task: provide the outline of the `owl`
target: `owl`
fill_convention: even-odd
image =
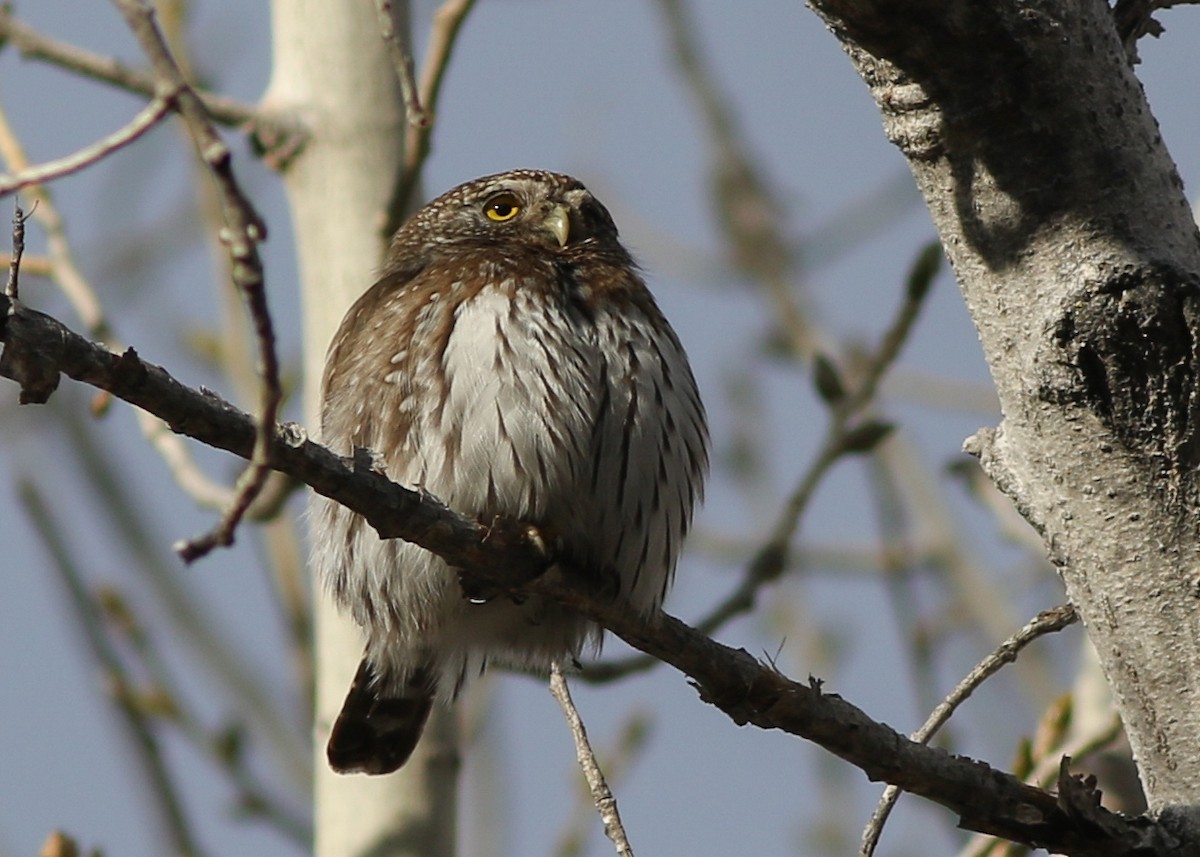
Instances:
[[[330,346],[322,381],[322,441],[343,456],[365,448],[393,481],[431,493],[458,512],[487,522],[501,515],[540,526],[553,541],[557,555],[643,615],[656,610],[668,589],[706,475],[708,437],[705,414],[685,351],[653,299],[606,208],[575,178],[549,172],[521,170],[485,177],[456,187],[419,210],[396,232],[378,280],[348,311]],[[412,753],[435,701],[452,702],[467,678],[493,663],[535,672],[599,643],[600,629],[567,608],[535,597],[473,603],[462,596],[455,571],[433,554],[402,540],[381,540],[361,516],[318,496],[310,514],[314,564],[334,600],[364,630],[365,654],[328,742],[328,760],[335,771],[385,774],[400,768]]]

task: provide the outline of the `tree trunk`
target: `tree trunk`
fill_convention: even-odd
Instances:
[[[932,215],[979,333],[1002,405],[1002,423],[971,438],[967,447],[1040,532],[1095,645],[1126,725],[1150,805],[1165,818],[1193,819],[1200,800],[1200,546],[1197,529],[1198,406],[1200,241],[1179,179],[1104,2],[1093,0],[1008,4],[814,0],[814,6],[844,45],[881,109],[887,136],[904,152]]]
[[[332,3],[321,0],[278,0],[273,4],[274,69],[263,108],[300,117],[312,136],[284,173],[299,256],[304,323],[305,422],[311,427],[319,425],[319,384],[327,346],[348,305],[371,283],[386,245],[381,229],[403,152],[404,112],[395,76],[380,35],[372,0]],[[454,854],[458,757],[452,713],[436,711],[420,746],[409,764],[396,775],[378,778],[334,775],[325,760],[324,743],[361,657],[363,641],[359,629],[337,612],[315,583],[316,687],[314,731],[316,856],[325,857],[413,855],[447,857]]]

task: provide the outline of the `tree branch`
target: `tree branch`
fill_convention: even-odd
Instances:
[[[922,727],[912,734],[911,739],[926,744],[949,719],[957,708],[985,681],[1006,665],[1015,661],[1020,651],[1039,637],[1056,632],[1078,621],[1078,615],[1071,605],[1061,605],[1041,613],[982,660],[931,713]],[[872,857],[885,824],[901,792],[895,785],[888,785],[864,832],[860,852],[861,857]]]
[[[574,703],[565,677],[562,672],[560,664],[556,661],[551,666],[550,691],[560,705],[568,724],[576,748],[577,760],[586,780],[595,806],[600,815],[606,835],[613,843],[619,857],[634,857],[618,808],[616,800],[600,767],[588,737],[585,725]]]
[[[211,123],[203,103],[189,85],[155,23],[152,9],[140,0],[114,0],[154,68],[156,97],[173,99],[202,160],[215,180],[224,224],[221,236],[230,257],[232,279],[244,299],[254,327],[259,350],[260,389],[255,442],[249,463],[237,480],[232,501],[225,509],[218,524],[203,535],[183,542],[176,548],[186,562],[191,562],[218,547],[232,544],[236,527],[266,484],[269,470],[268,451],[282,395],[272,320],[267,305],[262,264],[256,246],[266,238],[266,226],[239,185],[233,172],[231,153]]]
[[[475,4],[475,0],[445,0],[434,12],[429,41],[418,84],[412,94],[405,96],[407,115],[403,163],[393,196],[389,203],[385,231],[388,239],[414,208],[414,195],[423,165],[430,151],[442,82],[463,23]],[[420,110],[414,115],[414,107]],[[411,70],[411,56],[408,61]]]
[[[403,488],[372,469],[368,453],[344,458],[307,439],[301,426],[276,426],[269,449],[270,465],[307,483],[320,493],[361,514],[384,538],[403,538],[434,552],[460,570],[465,595],[476,599],[533,594],[556,601],[598,622],[633,646],[676,667],[692,679],[702,699],[724,711],[735,723],[782,730],[811,740],[863,770],[870,779],[890,782],[954,811],[963,827],[1081,857],[1129,854],[1140,848],[1166,849],[1176,844],[1167,830],[1147,820],[1125,820],[1091,803],[1074,805],[981,763],[913,742],[834,695],[823,693],[817,681],[800,685],[749,655],[707,638],[675,618],[661,613],[646,620],[588,588],[584,577],[558,565],[546,572],[553,560],[534,527],[500,518],[482,525],[452,511],[431,495]],[[211,392],[190,390],[156,365],[142,361],[132,349],[119,356],[81,338],[50,317],[0,295],[0,374],[21,383],[23,402],[44,402],[57,386],[60,372],[154,413],[176,431],[247,458],[255,444],[255,421]]]
[[[47,37],[15,18],[8,7],[0,5],[0,48],[9,40],[19,49],[24,57],[43,60],[79,74],[146,97],[154,97],[157,93],[155,76],[129,67],[115,59],[89,52],[77,46]],[[224,96],[208,93],[198,93],[210,117],[222,124],[234,126],[257,125],[264,121],[254,107]]]
[[[407,122],[414,126],[427,126],[431,120],[430,114],[423,106],[415,77],[413,54],[410,43],[411,35],[406,6],[394,7],[391,0],[374,0],[381,36],[387,48],[401,91],[405,106]]]
[[[90,651],[102,672],[110,698],[130,737],[138,761],[150,787],[148,791],[170,841],[173,852],[183,857],[199,857],[203,854],[196,840],[192,822],[184,806],[178,776],[173,776],[147,710],[139,701],[135,683],[102,625],[99,606],[86,587],[78,566],[61,536],[62,528],[52,517],[49,507],[33,483],[27,479],[18,483],[19,498],[64,585],[77,625],[83,629]]]
[[[20,171],[14,175],[0,176],[0,197],[30,185],[39,184],[68,175],[90,166],[113,152],[135,141],[161,121],[170,112],[173,102],[169,95],[155,97],[128,123],[120,129],[66,157]]]

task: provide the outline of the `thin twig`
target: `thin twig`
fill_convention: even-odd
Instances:
[[[124,127],[69,156],[39,165],[10,176],[0,176],[0,197],[31,185],[39,184],[71,174],[94,164],[110,154],[128,145],[139,138],[156,125],[171,111],[172,101],[170,97],[156,97]]]
[[[644,712],[633,711],[622,725],[616,738],[602,754],[606,756],[605,769],[610,788],[615,787],[643,749],[652,731],[653,719]],[[584,788],[578,789],[576,805],[562,831],[556,838],[556,845],[549,853],[555,857],[579,857],[587,852],[586,843],[592,830],[594,809],[590,788],[585,781]]]
[[[287,498],[301,485],[296,481],[273,472],[245,516],[263,524],[258,534],[266,562],[259,564],[275,590],[290,636],[288,651],[295,672],[301,705],[298,710],[310,713],[314,690],[311,617],[312,605],[308,590],[303,551],[295,521],[279,514]],[[235,387],[239,401],[254,402],[261,385],[256,363],[257,343],[244,308],[243,298],[233,280],[229,255],[217,254],[217,284],[223,335],[215,349],[218,365]],[[157,7],[163,32],[179,68],[192,84],[197,75],[186,31],[188,5],[180,0],[168,3],[159,0]],[[207,234],[219,245],[224,222],[219,195],[205,165],[198,160],[193,163],[196,206]],[[270,735],[272,720],[261,720]],[[266,143],[259,127],[256,142]],[[232,498],[219,509],[232,506]]]
[[[7,40],[15,44],[25,58],[42,60],[82,75],[146,97],[154,97],[158,92],[156,77],[143,71],[132,69],[115,59],[92,53],[73,45],[47,37],[14,17],[7,5],[0,5],[0,44]],[[222,125],[241,126],[251,123],[258,125],[265,121],[254,107],[224,96],[208,93],[197,93],[211,117]]]
[[[463,22],[475,4],[475,0],[447,0],[434,12],[429,41],[417,91],[424,121],[418,122],[408,121],[404,150],[404,161],[392,199],[389,204],[385,234],[389,237],[410,212],[422,167],[430,151],[431,139],[435,124],[441,85]]]
[[[51,278],[52,266],[50,260],[44,256],[27,254],[22,256],[20,260],[22,274],[46,278]],[[11,253],[0,252],[0,267],[10,267],[14,258]]]
[[[386,47],[399,83],[406,110],[406,121],[413,126],[427,126],[431,120],[430,115],[423,106],[415,77],[413,54],[410,42],[410,27],[405,8],[407,4],[402,4],[398,13],[391,0],[376,0],[375,4],[379,23],[380,33]],[[402,18],[398,23],[397,14]]]
[[[1006,638],[1025,619],[1014,611],[1009,597],[1011,586],[997,585],[997,578],[982,568],[977,553],[964,543],[963,529],[945,495],[944,487],[919,461],[920,457],[908,436],[902,436],[879,451],[904,493],[907,508],[914,517],[914,529],[922,534],[933,559],[927,566],[949,585],[953,607],[934,618],[928,632],[932,640],[961,629],[976,635],[990,648],[990,640]],[[1028,694],[1035,705],[1041,705],[1057,685],[1046,659],[1035,649],[1025,653],[1014,668],[1023,674],[1020,691]],[[1031,578],[1000,575],[1002,581]]]
[[[103,516],[105,526],[134,559],[128,567],[137,580],[140,591],[153,595],[178,638],[185,642],[206,677],[229,698],[236,700],[236,711],[251,723],[269,746],[292,784],[302,789],[311,788],[311,763],[306,735],[308,724],[307,715],[290,710],[273,697],[262,673],[239,652],[194,587],[194,579],[177,573],[176,557],[162,550],[161,536],[112,455],[82,414],[70,409],[63,417],[71,451],[85,485],[92,489],[95,505]]]
[[[239,724],[215,730],[206,727],[192,708],[184,703],[185,697],[161,653],[161,647],[155,645],[129,603],[117,589],[108,587],[101,592],[100,603],[112,629],[129,643],[131,651],[139,658],[149,680],[157,705],[198,751],[224,772],[237,791],[238,806],[243,812],[260,818],[306,851],[312,848],[312,829],[308,820],[297,815],[271,794],[247,763],[243,730]]]
[[[852,411],[858,411],[869,403],[875,396],[883,376],[894,364],[910,335],[934,279],[942,266],[945,254],[937,240],[928,243],[918,252],[908,271],[905,283],[905,295],[892,322],[885,331],[874,353],[866,362],[859,384],[849,398],[846,408]]]
[[[4,294],[14,300],[19,299],[19,280],[21,263],[25,247],[25,223],[28,217],[19,204],[15,204],[12,222],[12,249],[9,257],[8,274]]]
[[[208,118],[206,108],[185,79],[155,23],[153,9],[140,0],[113,0],[151,62],[156,79],[156,90],[176,93],[177,106],[201,157],[216,181],[225,225],[222,236],[230,257],[232,279],[245,299],[258,342],[261,383],[255,448],[249,464],[235,483],[233,500],[216,526],[207,533],[181,543],[176,549],[186,562],[192,562],[217,547],[231,545],[237,525],[267,482],[269,467],[268,454],[282,395],[272,322],[267,304],[262,265],[256,245],[266,237],[264,224],[234,177],[231,153]]]
[[[735,266],[767,289],[792,353],[806,358],[823,349],[823,334],[811,319],[793,284],[796,256],[781,228],[784,208],[772,193],[772,181],[762,172],[739,135],[740,124],[704,58],[709,54],[700,48],[685,4],[679,0],[659,0],[674,59],[685,84],[697,103],[713,150],[710,193],[716,215],[720,220]]]
[[[133,739],[133,744],[151,787],[149,791],[173,843],[173,852],[184,857],[197,857],[201,852],[196,842],[177,788],[164,759],[149,715],[138,702],[133,682],[103,628],[97,607],[84,582],[82,574],[63,541],[63,530],[55,521],[40,492],[29,479],[21,479],[18,484],[18,495],[27,514],[65,585],[78,625],[83,628],[92,654],[103,669],[112,702]]]
[[[102,311],[98,298],[75,262],[61,217],[48,190],[38,185],[28,188],[28,194],[37,205],[29,214],[37,221],[45,232],[51,270],[50,275],[64,292],[92,338],[112,344],[112,330]],[[11,172],[22,172],[31,168],[29,159],[8,120],[7,113],[0,108],[0,155]]]
[[[961,704],[985,681],[1006,665],[1015,661],[1021,650],[1040,637],[1057,632],[1078,621],[1078,615],[1073,605],[1065,604],[1040,613],[976,665],[931,713],[922,727],[912,734],[911,739],[925,745]],[[864,832],[859,854],[863,857],[872,857],[884,825],[901,792],[899,788],[888,785]]]
[[[34,185],[27,189],[35,204],[29,214],[45,232],[48,252],[49,276],[67,297],[91,338],[104,344],[113,351],[121,351],[125,347],[113,330],[94,288],[76,263],[63,220],[48,188]],[[228,488],[210,479],[197,465],[186,443],[150,414],[139,410],[136,419],[143,434],[167,464],[169,471],[179,487],[201,506],[216,509],[227,508],[234,496]],[[20,172],[30,168],[29,159],[8,121],[6,113],[0,108],[0,154],[11,171]]]
[[[937,650],[933,644],[935,638],[921,619],[918,572],[921,568],[911,541],[913,521],[905,502],[901,481],[885,455],[873,457],[866,467],[879,535],[879,559],[882,581],[893,616],[899,628],[912,627],[905,635],[909,643],[907,651],[913,674],[913,692],[920,710],[927,710],[935,705],[940,697],[933,655]]]
[[[600,815],[606,835],[614,843],[617,854],[623,857],[634,857],[620,818],[616,800],[607,783],[589,742],[584,724],[572,700],[567,683],[559,664],[555,662],[551,666],[550,691],[559,703],[567,720],[576,747],[577,759],[590,789],[594,803]]]
[[[856,421],[859,415],[875,398],[880,381],[895,361],[915,322],[940,263],[940,249],[931,244],[919,253],[907,276],[903,300],[875,350],[866,358],[855,385],[848,390],[839,376],[827,382],[825,395],[829,398],[830,420],[817,454],[794,488],[766,542],[751,560],[734,590],[694,625],[702,633],[710,635],[732,618],[752,610],[758,591],[781,576],[789,566],[789,553],[801,520],[816,491],[831,468],[844,457],[868,451],[859,445],[863,429],[886,428],[884,423]],[[651,668],[656,664],[653,659],[637,655],[624,659],[585,665],[581,675],[588,681],[602,683]],[[823,358],[817,361],[828,372],[837,373],[831,364]]]

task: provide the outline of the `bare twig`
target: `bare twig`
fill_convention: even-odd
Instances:
[[[49,255],[47,276],[51,277],[67,297],[91,337],[116,351],[123,350],[122,345],[105,314],[96,292],[75,261],[63,221],[48,189],[34,185],[28,190],[36,205],[29,214],[45,231]],[[232,501],[232,491],[207,477],[196,464],[186,444],[150,414],[138,411],[137,421],[144,435],[167,463],[169,471],[179,486],[201,506],[217,509],[226,508]],[[4,111],[0,109],[0,154],[13,172],[29,169],[28,157],[8,122]]]
[[[29,187],[29,195],[38,205],[29,215],[39,223],[45,232],[51,269],[49,273],[66,295],[85,326],[90,336],[104,342],[112,342],[112,330],[104,316],[98,298],[74,260],[61,218],[48,190],[39,186]],[[31,168],[28,157],[8,121],[7,114],[0,109],[0,154],[10,171],[21,172]]]
[[[225,225],[222,237],[230,255],[232,279],[245,298],[257,338],[262,381],[258,412],[259,428],[250,462],[237,481],[233,499],[217,525],[206,534],[179,544],[177,550],[187,563],[195,560],[219,546],[232,545],[235,529],[268,480],[267,456],[282,395],[273,328],[266,300],[262,265],[256,245],[266,237],[265,226],[233,175],[231,153],[210,122],[203,103],[187,83],[155,23],[152,9],[140,0],[114,0],[154,68],[156,91],[174,92],[179,110],[201,157],[216,181]]]
[[[206,756],[225,773],[236,790],[239,808],[246,813],[260,818],[306,851],[312,847],[312,825],[275,799],[247,763],[241,724],[213,730],[204,725],[194,710],[184,702],[185,697],[171,670],[128,602],[118,590],[108,587],[100,592],[100,604],[111,628],[124,639],[140,661],[152,688],[156,705],[202,755]]]
[[[886,435],[886,424],[870,420],[858,421],[858,416],[874,399],[881,379],[897,357],[914,324],[940,263],[940,247],[932,243],[920,252],[909,273],[903,298],[895,316],[874,352],[867,357],[854,388],[848,389],[832,364],[825,357],[817,360],[817,385],[830,405],[831,418],[819,450],[788,499],[768,539],[751,560],[735,589],[695,625],[701,633],[710,634],[735,617],[752,610],[758,591],[781,576],[788,567],[791,545],[804,513],[821,482],[833,466],[844,457],[868,451]],[[582,674],[587,681],[607,682],[654,666],[655,660],[637,656],[584,666]]]
[[[1040,613],[980,662],[931,713],[924,724],[910,737],[915,741],[926,744],[964,701],[985,681],[1006,665],[1015,661],[1021,650],[1038,638],[1061,630],[1079,620],[1073,605],[1065,604]],[[888,785],[864,832],[860,852],[861,857],[872,857],[884,825],[901,792],[895,785]],[[1057,759],[1054,772],[1057,773]]]
[[[606,777],[611,789],[621,778],[635,760],[644,747],[652,729],[652,718],[644,712],[634,711],[625,720],[616,737],[602,754],[606,756],[605,769]],[[590,786],[586,781],[577,793],[576,806],[562,831],[556,838],[556,845],[549,853],[555,857],[580,857],[588,851],[586,844],[593,826],[593,820],[595,809]]]
[[[236,702],[236,710],[269,744],[290,782],[302,789],[311,787],[311,763],[308,752],[306,716],[293,713],[274,699],[263,676],[237,650],[193,588],[193,579],[176,573],[176,557],[163,551],[159,535],[126,477],[83,415],[72,411],[63,416],[70,446],[85,485],[90,485],[105,524],[133,558],[129,568],[142,592],[152,594],[175,633],[184,641],[207,677]],[[161,420],[145,415],[160,427]]]
[[[734,264],[748,276],[766,287],[791,350],[799,357],[809,357],[822,349],[823,334],[812,322],[792,282],[796,256],[781,228],[783,207],[772,193],[770,181],[755,162],[738,132],[740,126],[703,57],[707,54],[700,48],[685,4],[677,0],[658,0],[669,35],[671,50],[684,82],[697,103],[713,149],[710,195],[724,230]]]
[[[70,155],[20,172],[10,176],[0,176],[0,197],[30,185],[39,184],[71,174],[96,163],[108,155],[126,146],[140,137],[160,122],[171,111],[172,101],[169,96],[155,98],[126,125],[117,131]]]
[[[475,0],[445,0],[434,13],[429,42],[417,89],[423,122],[413,122],[411,112],[407,127],[404,151],[404,162],[389,208],[385,233],[389,237],[410,212],[422,167],[430,151],[430,142],[435,123],[442,82],[463,22],[475,4]]]
[[[46,256],[24,254],[20,259],[21,273],[46,278],[51,277],[52,267],[50,260]],[[13,259],[13,254],[0,252],[0,267],[6,268],[11,266]]]
[[[381,36],[387,49],[400,85],[406,111],[406,120],[411,125],[420,127],[429,125],[432,118],[423,106],[415,77],[413,54],[410,42],[410,26],[403,3],[398,10],[390,0],[375,0]],[[396,21],[399,14],[403,20]]]
[[[273,472],[245,516],[262,524],[258,534],[266,562],[259,564],[274,587],[291,636],[289,654],[297,678],[300,700],[313,699],[313,671],[311,623],[311,599],[307,589],[303,553],[295,521],[280,515],[284,503],[300,483]],[[244,308],[244,299],[233,279],[229,255],[222,251],[215,255],[217,289],[221,319],[219,342],[213,343],[218,366],[233,384],[240,402],[254,402],[261,387],[257,365],[258,342]],[[186,26],[190,6],[182,0],[156,3],[161,29],[183,74],[193,84],[198,74],[189,47]],[[207,234],[217,246],[221,244],[225,221],[218,192],[205,165],[197,159],[193,165],[195,204]],[[266,143],[262,127],[255,128],[256,143]],[[230,508],[234,499],[229,491],[229,500],[218,508]],[[282,154],[278,148],[268,155],[269,160]],[[305,702],[299,708],[308,713],[312,707]]]
[[[878,563],[882,572],[882,583],[898,628],[912,627],[905,635],[908,642],[907,651],[913,674],[913,695],[920,710],[927,710],[935,705],[941,696],[937,680],[934,659],[936,637],[921,617],[918,578],[922,566],[917,561],[917,553],[911,543],[914,526],[906,504],[900,477],[885,455],[878,455],[867,462],[866,468],[879,534]]]
[[[582,720],[572,700],[567,683],[558,663],[551,665],[550,690],[564,712],[576,747],[577,759],[590,789],[595,806],[599,813],[607,836],[614,843],[617,854],[623,857],[633,857],[633,852],[622,824],[616,800],[607,783],[593,751]]]
[[[111,699],[132,738],[137,756],[152,787],[148,790],[171,838],[174,852],[185,857],[196,857],[201,854],[182,804],[179,792],[163,758],[149,715],[138,702],[133,682],[103,628],[97,606],[88,591],[79,568],[64,543],[62,529],[54,520],[49,508],[34,483],[22,478],[17,486],[20,500],[65,586],[79,626],[83,628],[92,654],[104,672]]]
[[[14,214],[12,220],[12,250],[9,257],[8,276],[4,292],[6,296],[14,300],[19,299],[19,280],[21,263],[25,247],[25,223],[28,217],[18,203],[14,208]]]
[[[28,58],[43,60],[77,73],[147,97],[159,94],[155,76],[139,70],[132,69],[115,59],[91,53],[75,46],[43,35],[14,17],[8,6],[0,6],[0,44],[10,40]],[[250,123],[260,124],[264,121],[254,107],[230,98],[209,93],[198,93],[199,97],[214,120],[224,125],[241,126]]]
[[[866,362],[860,382],[846,406],[851,411],[859,410],[875,397],[880,381],[899,355],[900,350],[907,341],[934,279],[942,266],[944,255],[941,245],[936,241],[932,241],[919,251],[909,270],[905,283],[905,295],[894,319],[884,333],[874,353]]]

